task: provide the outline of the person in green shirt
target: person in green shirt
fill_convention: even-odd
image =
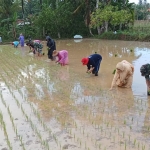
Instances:
[[[146,80],[147,88],[147,95],[149,95],[150,97],[150,64],[147,63],[147,64],[142,65],[140,69],[141,75],[142,76],[144,76]]]

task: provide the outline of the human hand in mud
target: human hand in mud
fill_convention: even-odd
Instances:
[[[92,72],[89,70],[87,70],[86,73],[90,74]]]
[[[88,73],[92,73],[92,72],[94,68],[95,67],[91,67],[87,72]]]
[[[112,87],[108,90],[111,91],[115,89],[116,88]]]

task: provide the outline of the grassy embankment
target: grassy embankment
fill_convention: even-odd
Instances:
[[[117,40],[115,39],[119,40],[140,41],[150,41],[150,21],[146,20],[140,20],[142,21],[138,20],[140,21],[135,21],[134,26],[129,28],[129,30],[123,31],[117,31],[117,34],[115,34],[111,31],[106,33],[101,34],[103,35],[98,36],[98,38],[106,39]]]

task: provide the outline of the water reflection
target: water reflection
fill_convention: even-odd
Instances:
[[[37,99],[40,99],[44,98],[45,95],[42,87],[40,84],[35,84],[35,92]]]
[[[145,82],[145,78],[141,76],[140,71],[140,67],[144,64],[145,64],[149,62],[150,54],[150,48],[140,48],[136,47],[134,52],[137,57],[137,59],[133,60],[133,65],[134,63],[135,70],[133,78],[133,86],[132,86],[134,94],[140,96],[142,99],[142,97],[146,97],[147,95],[147,87]]]
[[[76,43],[81,42],[82,42],[82,39],[77,39],[73,41]]]
[[[96,100],[99,100],[99,97],[97,96],[92,95],[90,91],[91,90],[86,89],[83,89],[80,83],[78,82],[74,84],[73,89],[72,89],[70,94],[70,98],[74,100],[75,104],[78,104],[91,103]]]
[[[69,80],[69,66],[61,66],[63,67],[59,66],[58,65],[59,69],[57,73],[57,77],[62,81],[66,81]]]
[[[73,138],[74,135],[74,140],[78,139],[77,135],[81,139],[89,140],[88,142],[93,150],[95,147],[95,143],[102,144],[111,145],[114,137],[118,137],[119,141],[112,143],[116,146],[121,141],[129,141],[128,134],[133,135],[132,140],[137,139],[141,142],[146,139],[143,135],[147,135],[148,144],[150,119],[149,115],[150,111],[150,100],[147,96],[145,79],[140,74],[139,69],[141,65],[148,62],[150,57],[150,45],[147,43],[133,42],[100,40],[96,39],[83,39],[82,42],[76,42],[73,40],[58,40],[56,44],[58,49],[67,49],[69,53],[69,59],[70,61],[68,66],[61,67],[52,62],[47,63],[47,54],[41,58],[31,57],[28,55],[21,56],[14,52],[20,52],[20,49],[16,50],[9,46],[2,46],[2,56],[0,60],[1,66],[0,90],[7,89],[7,93],[3,92],[4,97],[6,100],[7,105],[0,105],[0,109],[8,109],[9,104],[15,108],[18,108],[16,101],[21,104],[21,108],[28,108],[28,117],[32,119],[37,118],[35,123],[34,127],[38,127],[39,133],[42,131],[42,138],[45,139],[46,135],[40,127],[45,123],[52,131],[56,125],[61,130],[62,125],[64,128],[73,127],[68,130]],[[108,91],[112,81],[113,75],[112,73],[117,63],[124,59],[134,64],[135,72],[133,78],[133,84],[131,89],[126,89],[118,88],[112,92]],[[99,77],[90,76],[86,79],[86,68],[81,65],[81,58],[96,52],[99,53],[103,56]],[[105,139],[105,142],[95,140],[97,137]],[[123,132],[127,133],[126,139],[123,138],[122,133]],[[58,138],[60,142],[64,141],[64,137],[60,139],[59,135]],[[41,116],[42,124],[38,122]],[[52,121],[54,123],[52,129],[51,127]],[[74,128],[75,126],[75,131],[71,134]],[[46,47],[43,51],[47,52]],[[87,137],[87,134],[90,138],[90,141]],[[36,107],[32,106],[33,102]],[[10,48],[10,52],[6,50]],[[117,129],[119,133],[115,133]],[[85,134],[81,134],[83,130]],[[19,120],[22,120],[22,115]],[[131,148],[132,144],[127,149]],[[18,112],[21,110],[19,107]],[[36,114],[39,114],[38,118]],[[104,150],[106,147],[102,147]],[[137,147],[132,148],[136,149]]]

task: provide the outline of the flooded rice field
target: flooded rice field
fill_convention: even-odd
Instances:
[[[35,57],[30,53],[28,46],[15,48],[11,45],[0,45],[0,150],[61,150],[65,149],[72,150],[150,150],[150,97],[147,97],[147,89],[144,77],[141,77],[139,70],[142,64],[149,63],[150,57],[150,43],[123,41],[111,41],[92,39],[74,40],[60,40],[56,41],[57,50],[67,49],[69,53],[69,65],[62,67],[49,60],[48,61],[46,43],[43,41],[45,55],[41,57]],[[118,88],[112,91],[109,91],[113,77],[112,73],[117,63],[125,59],[135,66],[132,89],[122,89]],[[82,66],[81,59],[95,52],[101,54],[103,58],[98,78],[97,76],[86,74],[86,66]]]

